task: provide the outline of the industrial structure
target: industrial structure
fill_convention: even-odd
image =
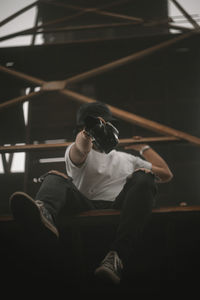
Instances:
[[[170,0],[180,11],[183,17],[192,23],[193,29],[175,25],[173,18],[168,16],[168,0],[159,0],[83,1],[79,0],[73,1],[65,0],[61,1],[39,0],[26,7],[0,22],[0,27],[36,5],[38,9],[34,27],[5,36],[0,36],[0,42],[19,36],[32,35],[32,42],[31,46],[0,48],[0,80],[1,84],[0,115],[1,130],[0,135],[0,150],[3,168],[0,175],[1,189],[0,214],[2,222],[11,222],[9,207],[9,195],[17,190],[23,190],[34,197],[39,184],[36,179],[49,170],[54,169],[65,172],[64,155],[65,149],[73,140],[73,130],[76,124],[76,112],[80,104],[99,100],[108,104],[113,114],[119,122],[120,141],[119,148],[123,150],[127,146],[139,142],[134,136],[141,136],[139,143],[148,143],[165,158],[173,172],[174,178],[170,183],[159,186],[159,192],[154,213],[162,218],[163,214],[178,214],[179,222],[188,222],[188,218],[192,216],[195,224],[191,229],[195,237],[195,241],[200,224],[197,220],[200,215],[200,121],[199,117],[200,109],[200,84],[200,25],[176,0]],[[24,170],[19,172],[11,171],[15,154],[23,152],[25,161]],[[44,44],[35,46],[36,35],[42,35]],[[170,238],[177,233],[181,238],[179,224],[174,231],[170,228]],[[23,104],[28,103],[27,121],[24,119]],[[172,34],[171,29],[178,31]]]

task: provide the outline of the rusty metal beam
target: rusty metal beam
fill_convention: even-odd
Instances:
[[[9,146],[0,146],[0,153],[24,152],[34,151],[49,150],[53,150],[64,149],[72,143],[72,141],[69,142],[53,144],[32,144]],[[123,147],[128,145],[132,145],[142,143],[150,143],[148,144],[154,143],[173,142],[177,142],[181,141],[177,138],[169,136],[165,136],[167,137],[152,137],[140,138],[140,140],[132,138],[126,139],[120,139],[119,142],[119,146]]]
[[[171,136],[188,141],[189,142],[198,146],[200,146],[200,138],[191,135],[181,131],[179,131],[169,127],[142,117],[126,111],[120,109],[113,106],[108,105],[110,109],[114,116],[118,118],[128,122],[155,132],[165,135]],[[76,92],[66,89],[58,91],[62,94],[66,96],[70,99],[76,101],[80,103],[88,103],[95,102],[96,100],[80,94]],[[0,71],[3,69],[3,70],[7,69],[12,72],[9,72],[10,75],[16,76],[27,81],[29,78],[32,83],[40,82],[42,83],[46,82],[42,80],[13,70],[10,70],[7,68],[3,67]]]
[[[30,9],[35,6],[40,2],[38,1],[36,1],[31,4],[21,9],[15,13],[6,18],[2,21],[0,23],[0,27],[6,24],[20,15]]]
[[[95,12],[97,13],[98,8],[90,8],[86,9],[80,7],[75,9],[80,11],[70,16],[69,16],[57,19],[50,21],[38,26],[33,27],[10,34],[0,37],[0,42],[3,41],[19,36],[24,35],[34,34],[37,33],[37,30],[43,28],[49,27],[49,26],[62,23],[62,22],[70,20],[82,15],[86,13],[93,12],[97,11]],[[131,20],[140,23],[144,21],[141,19],[138,20],[138,18],[131,17]],[[60,5],[62,4],[63,7],[64,4],[65,7],[68,6],[70,9],[70,5],[65,5],[65,4],[61,3]],[[110,7],[112,5],[110,4],[108,5],[106,5],[106,7]],[[50,4],[56,4],[52,2],[50,2],[47,3]],[[114,16],[117,18],[120,18],[119,14],[118,16]],[[130,18],[127,19],[130,21]],[[48,2],[44,1],[42,2],[46,2],[46,3]]]
[[[194,27],[194,28],[198,30],[200,29],[200,25],[192,18],[190,14],[188,14],[184,8],[178,3],[179,2],[175,0],[171,0],[174,4],[182,13],[187,19]]]
[[[168,28],[181,31],[184,32],[188,32],[193,31],[193,29],[185,27],[172,24],[170,24],[169,23]]]
[[[138,23],[132,22],[119,22],[115,23],[99,24],[84,25],[76,26],[71,26],[55,28],[45,29],[43,31],[43,29],[37,32],[36,33],[36,34],[53,33],[62,32],[73,31],[82,30],[97,29],[108,28],[119,27],[135,25],[137,24],[138,26]]]
[[[0,42],[3,41],[16,37],[23,35],[30,35],[35,33],[38,29],[45,28],[52,25],[59,24],[70,19],[74,19],[74,18],[84,13],[81,12],[80,12],[73,14],[73,15],[57,19],[44,23],[44,24],[33,27],[23,30],[12,33],[4,36],[0,37]]]
[[[112,70],[114,69],[139,60],[145,57],[155,53],[158,51],[165,49],[173,45],[194,35],[198,33],[199,34],[200,32],[197,30],[192,30],[192,31],[182,34],[179,36],[163,42],[148,48],[132,54],[122,58],[106,64],[88,71],[82,73],[60,81],[53,81],[51,87],[51,82],[46,83],[42,86],[44,90],[63,89],[69,84],[74,83],[76,83],[89,78],[99,75]]]
[[[0,111],[11,106],[18,105],[16,104],[22,103],[28,100],[35,98],[40,95],[44,93],[41,89],[40,91],[35,92],[31,92],[30,94],[17,97],[7,101],[0,103]]]
[[[53,33],[61,32],[87,30],[92,29],[111,28],[116,27],[133,26],[142,26],[149,27],[163,25],[168,25],[169,20],[165,19],[164,19],[160,21],[153,21],[147,22],[141,23],[143,24],[133,21],[112,23],[98,24],[83,25],[75,26],[70,26],[42,29],[39,31],[34,32],[35,29],[36,27],[35,27],[30,30],[21,32],[20,36],[21,35],[28,35],[32,33],[36,34]],[[188,28],[188,32],[192,30]],[[183,28],[181,27],[180,27],[181,29]]]
[[[24,81],[28,82],[33,85],[36,86],[40,86],[44,84],[45,82],[45,81],[29,75],[23,73],[15,70],[13,69],[8,68],[1,65],[0,66],[0,72],[2,72],[12,76],[18,79],[20,79]]]
[[[128,122],[159,133],[176,137],[185,140],[194,144],[200,146],[200,138],[192,136],[184,132],[176,130],[167,126],[158,123],[136,115],[117,108],[110,105],[111,112],[112,110],[113,115]],[[150,49],[146,49],[136,54],[137,59],[142,57],[150,53],[155,52],[155,50],[162,49],[179,41],[189,37],[193,34],[199,33],[199,31],[194,30],[194,31],[187,33],[173,39],[152,47]],[[81,103],[92,102],[96,101],[96,100],[66,89],[58,91],[62,94],[66,96],[70,99],[74,100]],[[16,76],[27,81],[29,80],[33,83],[39,83],[44,86],[47,84],[50,84],[42,80],[16,71],[10,70],[4,67],[0,68],[0,72],[2,69],[11,75]],[[130,62],[130,55],[114,63],[114,67],[121,65],[125,63]],[[90,76],[94,74],[94,70],[81,74],[74,77],[78,77],[78,79],[85,79],[85,77],[88,77],[88,72]],[[101,67],[100,71],[104,71],[110,69],[110,64]],[[99,68],[95,69],[95,73],[99,73]]]
[[[126,121],[130,123],[147,129],[164,135],[171,136],[187,141],[195,145],[200,146],[200,138],[172,128],[161,124],[159,123],[129,112],[123,110],[113,106],[109,105],[108,105],[113,115],[114,116],[122,120]],[[97,101],[93,99],[70,90],[65,89],[60,91],[63,95],[65,95],[70,99],[74,100],[81,103],[91,103]]]
[[[106,11],[102,10],[104,9],[109,8],[116,6],[120,4],[123,4],[127,2],[130,2],[130,0],[125,0],[115,1],[111,3],[106,4],[99,7],[95,7],[85,8],[77,5],[73,5],[67,4],[60,2],[48,2],[44,0],[41,0],[41,2],[51,5],[55,5],[58,6],[72,9],[84,12],[85,13],[93,13],[97,14],[111,17],[115,18],[128,20],[135,21],[140,23],[144,21],[142,18],[135,17],[122,14],[114,13]]]

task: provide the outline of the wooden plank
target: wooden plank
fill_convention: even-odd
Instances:
[[[200,212],[200,205],[196,205],[192,206],[177,206],[161,207],[152,209],[152,213],[155,214],[173,213],[194,212]],[[83,212],[75,216],[78,217],[92,217],[107,216],[120,215],[120,210],[110,209],[105,209],[101,210],[91,210]]]
[[[152,214],[170,214],[183,213],[200,212],[200,205],[191,205],[189,206],[177,206],[161,207],[152,209]],[[120,210],[109,209],[99,210],[91,210],[83,212],[77,215],[74,216],[79,218],[87,217],[96,217],[107,216],[120,215]],[[5,222],[12,221],[14,220],[12,215],[0,215],[0,222]]]

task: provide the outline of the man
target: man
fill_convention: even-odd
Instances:
[[[139,231],[141,231],[150,216],[156,191],[156,181],[163,182],[168,182],[173,176],[165,161],[152,148],[147,145],[138,144],[133,147],[144,159],[130,154],[118,151],[113,149],[106,153],[95,143],[95,139],[87,132],[85,125],[85,120],[89,116],[99,119],[105,125],[114,119],[109,109],[104,103],[96,102],[82,105],[77,114],[77,134],[74,142],[67,149],[65,155],[66,170],[67,174],[63,174],[57,171],[51,171],[45,175],[41,186],[34,200],[28,195],[22,192],[17,192],[12,195],[10,199],[10,206],[15,219],[19,221],[23,226],[30,226],[31,230],[35,229],[36,233],[59,238],[59,233],[56,225],[59,219],[60,212],[65,208],[68,214],[75,214],[85,211],[95,209],[105,209],[112,208],[121,210],[120,220],[116,234],[116,237],[112,243],[109,251],[100,265],[95,271],[95,276],[104,277],[117,285],[121,279],[121,273],[125,261],[127,261]]]

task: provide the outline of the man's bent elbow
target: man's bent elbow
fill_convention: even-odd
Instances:
[[[169,170],[168,172],[164,173],[162,177],[161,182],[165,183],[170,182],[173,178],[173,173]]]

